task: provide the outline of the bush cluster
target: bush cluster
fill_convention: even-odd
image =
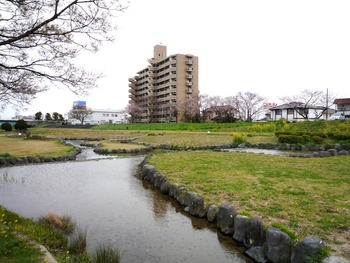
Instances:
[[[326,139],[330,139],[341,142],[348,141],[350,141],[350,133],[338,132],[308,132],[304,131],[292,132],[286,132],[280,131],[275,133],[275,134],[278,138],[279,143],[301,144],[309,143],[322,144],[325,138]]]
[[[12,125],[9,123],[4,123],[2,124],[1,125],[1,129],[7,131],[12,131]]]

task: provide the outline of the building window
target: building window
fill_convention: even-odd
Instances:
[[[287,113],[288,115],[292,115],[294,112],[294,110],[292,109],[287,109]]]
[[[105,114],[103,112],[102,116],[105,117]]]
[[[276,110],[276,115],[282,115],[282,111],[283,110],[280,109]]]

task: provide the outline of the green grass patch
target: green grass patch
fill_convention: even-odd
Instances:
[[[240,153],[195,151],[197,152],[173,152],[153,154],[148,162],[173,182],[186,185],[190,191],[194,191],[203,196],[208,203],[218,205],[224,202],[231,203],[237,210],[253,216],[261,216],[266,225],[283,225],[285,229],[293,233],[296,241],[309,236],[325,236],[330,243],[335,242],[331,234],[340,229],[350,230],[350,172],[350,156],[343,156],[327,158],[296,158]],[[337,236],[341,239],[345,239],[346,231]]]

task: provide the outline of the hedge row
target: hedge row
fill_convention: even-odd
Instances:
[[[313,142],[318,144],[322,143],[323,139],[330,138],[328,139],[333,139],[339,141],[350,141],[350,133],[338,132],[327,132],[329,133],[321,132],[305,132],[299,131],[301,132],[277,132],[274,134],[278,137],[278,141],[281,143],[304,143]]]

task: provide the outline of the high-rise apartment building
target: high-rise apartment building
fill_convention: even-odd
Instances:
[[[147,123],[150,122],[178,122],[178,112],[177,107],[178,103],[186,99],[199,94],[198,85],[198,57],[187,54],[178,54],[167,56],[167,47],[162,45],[155,45],[153,58],[148,59],[149,65],[143,69],[137,72],[137,75],[129,79],[129,95],[130,101],[135,103],[139,109],[139,114],[137,122]]]

